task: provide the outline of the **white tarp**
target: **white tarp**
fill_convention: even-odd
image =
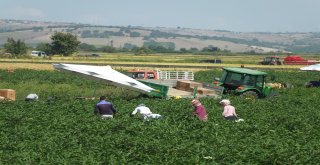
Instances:
[[[109,66],[96,66],[86,65],[66,64],[53,64],[54,68],[59,70],[66,71],[86,76],[87,77],[106,82],[106,83],[111,84],[115,86],[127,88],[133,90],[144,93],[152,92],[150,91],[154,90],[154,89],[138,81],[119,72],[115,70],[114,70]]]
[[[320,64],[313,64],[315,65],[311,65],[304,67],[300,68],[300,70],[309,71],[320,71]]]

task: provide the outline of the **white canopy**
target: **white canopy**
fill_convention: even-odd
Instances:
[[[65,64],[53,64],[53,67],[56,69],[73,73],[77,74],[91,78],[105,82],[111,84],[115,86],[127,88],[133,90],[144,93],[152,92],[150,91],[154,90],[154,89],[140,82],[121,73],[115,70],[114,70],[109,66],[97,66],[85,65]]]
[[[300,68],[300,70],[309,71],[320,71],[320,64],[313,64],[315,65],[311,65],[304,67]]]

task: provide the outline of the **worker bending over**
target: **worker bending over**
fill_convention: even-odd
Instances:
[[[191,102],[194,107],[194,111],[191,113],[194,115],[200,120],[203,121],[207,121],[208,119],[208,117],[206,111],[204,107],[200,102],[198,99],[193,99],[192,102]]]
[[[139,113],[140,115],[141,119],[145,120],[154,119],[162,119],[162,116],[158,114],[153,114],[149,108],[148,107],[147,108],[145,104],[141,104],[139,105],[135,108],[135,109],[130,115],[132,118],[135,114]]]

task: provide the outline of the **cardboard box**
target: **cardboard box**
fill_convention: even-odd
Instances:
[[[0,89],[0,96],[4,97],[9,100],[14,101],[16,100],[16,94],[15,90],[11,89]]]
[[[197,88],[197,93],[200,94],[205,95],[209,95],[214,94],[214,91],[209,89],[203,88]]]
[[[202,88],[202,84],[197,82],[189,81],[177,81],[176,89],[187,91],[188,91],[192,92],[195,86],[199,87],[197,88]]]

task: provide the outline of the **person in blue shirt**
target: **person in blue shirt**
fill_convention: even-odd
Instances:
[[[95,106],[94,110],[94,114],[102,115],[100,116],[104,119],[110,118],[113,118],[117,111],[116,110],[111,102],[106,101],[106,97],[101,95],[100,100]]]

